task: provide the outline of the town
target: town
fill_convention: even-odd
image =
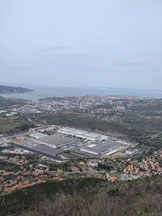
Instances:
[[[0,120],[3,124],[0,137],[0,191],[2,194],[11,192],[11,191],[28,187],[37,184],[50,181],[61,181],[65,179],[78,177],[82,178],[91,177],[103,179],[110,181],[122,181],[140,178],[145,178],[150,176],[161,175],[162,171],[162,158],[160,123],[162,116],[160,109],[162,103],[161,100],[141,98],[126,96],[87,96],[81,97],[61,97],[47,98],[37,101],[29,101],[17,99],[9,99],[1,98]],[[154,121],[154,131],[144,123]],[[137,131],[137,127],[142,128]],[[126,126],[129,130],[125,130]]]

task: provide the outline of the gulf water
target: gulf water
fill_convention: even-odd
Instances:
[[[141,97],[154,98],[158,98],[156,99],[162,98],[162,92],[160,89],[159,91],[155,90],[144,90],[140,89],[140,90],[135,89],[131,89],[111,88],[99,88],[79,87],[45,87],[41,86],[39,87],[35,86],[31,86],[30,89],[35,90],[30,92],[25,93],[11,94],[4,94],[1,96],[8,98],[15,98],[30,100],[37,100],[42,99],[47,97],[64,96],[76,96],[95,95],[103,96],[110,95],[120,95]],[[24,86],[22,87],[28,88],[28,86]]]

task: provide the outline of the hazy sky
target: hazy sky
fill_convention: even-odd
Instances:
[[[95,86],[133,88],[162,89],[162,0],[0,0],[0,82],[40,84],[54,86]]]

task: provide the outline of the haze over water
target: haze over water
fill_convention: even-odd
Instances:
[[[8,98],[17,98],[31,100],[37,100],[42,99],[47,97],[64,96],[76,96],[95,95],[103,96],[108,95],[124,95],[142,97],[157,98],[162,98],[162,91],[150,90],[142,90],[130,89],[110,88],[98,88],[78,87],[69,88],[71,87],[37,87],[33,86],[35,87],[29,88],[34,90],[35,91],[19,94],[4,94],[1,96]]]

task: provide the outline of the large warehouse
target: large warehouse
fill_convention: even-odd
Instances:
[[[108,153],[114,152],[116,150],[123,145],[121,144],[123,143],[112,141],[108,140],[110,141],[94,144],[92,144],[81,148],[80,150],[83,152],[84,152],[94,155],[102,155]]]
[[[87,141],[105,141],[109,138],[107,136],[100,134],[90,132],[76,129],[72,128],[65,127],[61,128],[57,131],[60,133],[71,136],[86,140]]]
[[[38,141],[53,148],[59,148],[65,146],[71,145],[77,142],[75,140],[68,137],[65,137],[57,134],[53,134],[55,135],[51,135],[46,137],[39,138]]]

